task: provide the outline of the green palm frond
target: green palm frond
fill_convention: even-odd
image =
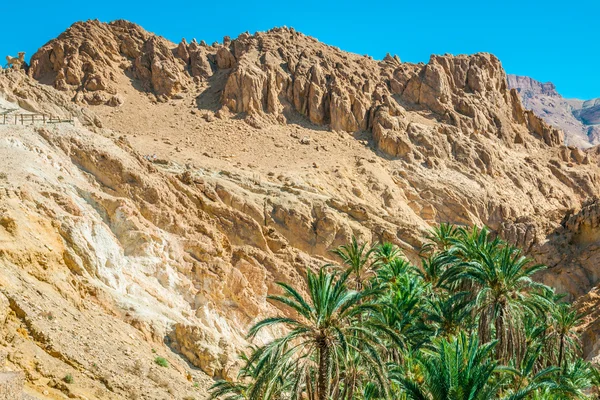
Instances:
[[[484,227],[459,227],[449,224],[442,224],[433,229],[420,253],[422,263],[416,268],[394,244],[384,243],[371,247],[353,237],[350,243],[333,250],[345,267],[328,264],[316,271],[307,270],[305,290],[281,282],[267,300],[282,311],[258,322],[248,330],[248,338],[258,344],[241,356],[244,364],[235,382],[217,381],[211,389],[211,398],[230,400],[391,400],[558,400],[590,398],[591,388],[600,385],[600,372],[582,359],[580,334],[582,315],[550,287],[535,281],[536,273],[546,267],[534,263],[517,248],[504,241]]]

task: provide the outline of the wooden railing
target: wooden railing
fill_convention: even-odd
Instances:
[[[0,124],[5,125],[29,125],[39,123],[44,124],[67,123],[74,124],[74,120],[71,115],[67,118],[62,117],[43,114],[32,113],[30,114],[11,114],[5,113],[0,115]]]

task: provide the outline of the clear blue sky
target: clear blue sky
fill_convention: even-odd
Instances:
[[[227,1],[152,1],[135,2],[127,0],[73,1],[32,1],[5,1],[0,9],[3,31],[0,43],[0,56],[14,55],[21,50],[27,51],[27,58],[39,47],[63,31],[75,21],[96,18],[105,21],[128,19],[141,25],[146,29],[178,42],[182,37],[203,39],[210,44],[228,34],[232,38],[245,31],[263,31],[275,26],[290,26],[321,41],[349,51],[381,58],[388,52],[398,55],[404,61],[427,62],[429,54],[491,52],[499,57],[508,73],[527,75],[542,81],[553,81],[564,96],[587,99],[600,96],[600,0],[560,1],[555,0],[537,1],[520,0],[492,1],[431,0],[427,1],[353,1],[339,2],[306,0],[277,2],[268,0],[257,2],[231,0]]]

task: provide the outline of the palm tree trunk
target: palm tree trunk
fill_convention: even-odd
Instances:
[[[561,368],[562,368],[563,355],[564,349],[564,335],[561,334],[560,337],[559,355],[558,358],[558,367]]]
[[[306,389],[308,397],[309,400],[317,400],[317,399],[314,392],[313,385],[313,378],[311,374],[307,368],[306,375]],[[301,396],[298,398],[302,398]]]
[[[317,381],[318,388],[318,396],[319,400],[327,400],[329,393],[329,354],[330,350],[326,338],[321,336],[322,337],[317,338],[317,345],[319,349],[319,359],[318,382]]]
[[[502,303],[499,308],[498,316],[497,314],[495,321],[496,338],[498,342],[496,349],[497,358],[503,362],[507,362],[509,358],[508,354],[510,345],[506,330],[505,322],[505,313],[504,306]]]

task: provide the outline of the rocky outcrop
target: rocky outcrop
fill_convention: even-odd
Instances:
[[[112,98],[117,94],[115,78],[120,63],[129,58],[137,57],[144,42],[151,36],[138,26],[124,21],[118,21],[111,24],[104,24],[97,21],[77,22],[57,38],[48,43],[32,56],[29,72],[32,77],[44,83],[51,83],[57,89],[62,91],[77,92],[77,99],[87,104],[102,104],[119,103]]]
[[[508,144],[523,143],[523,135],[535,135],[550,147],[563,144],[562,133],[546,124],[533,113],[524,112],[517,97],[508,91],[505,74],[497,58],[488,54],[477,54],[473,56],[432,56],[428,64],[404,64],[391,57],[381,62],[366,57],[345,53],[322,44],[291,29],[280,28],[252,36],[242,35],[218,51],[218,68],[231,69],[222,97],[223,106],[237,113],[283,115],[292,111],[305,115],[313,124],[327,125],[333,130],[348,131],[371,130],[378,147],[391,156],[424,158],[437,156],[452,144],[436,145],[437,140],[430,140],[428,147],[414,140],[415,136],[438,136],[438,130],[427,123],[419,123],[423,112],[432,112],[430,119],[443,124],[446,132],[459,131],[466,135],[477,134],[499,137]]]
[[[573,113],[575,117],[576,117],[586,125],[600,125],[600,98],[595,99],[581,102],[580,108],[576,105]],[[597,129],[600,127],[596,126],[595,128]]]
[[[175,350],[181,353],[194,365],[200,368],[210,376],[220,379],[226,379],[231,380],[236,378],[236,375],[241,365],[237,361],[236,346],[231,342],[230,337],[226,336],[216,337],[210,329],[196,325],[176,324],[170,337],[173,341],[173,346]]]
[[[174,45],[163,38],[150,34],[137,25],[121,20],[107,24],[96,21],[77,22],[61,35],[44,46],[33,55],[29,72],[32,77],[44,83],[50,83],[58,90],[75,93],[75,100],[90,105],[100,105],[119,106],[123,100],[118,94],[118,88],[124,72],[138,79],[142,88],[159,96],[173,97],[185,87],[183,72],[184,67],[180,61],[173,53]],[[198,69],[198,60],[193,65]],[[197,55],[193,54],[193,60],[197,60]]]
[[[93,111],[74,104],[71,98],[63,93],[55,90],[30,79],[21,71],[2,71],[0,78],[0,96],[10,103],[14,103],[15,109],[22,109],[28,112],[39,113],[64,119],[69,119],[75,116],[79,122],[86,126],[94,128],[98,128],[102,127],[102,121]]]
[[[563,98],[556,90],[555,85],[549,82],[542,83],[528,77],[509,75],[508,80],[509,87],[516,89],[525,107],[544,120],[549,124],[560,129],[565,132],[565,144],[586,148],[600,143],[600,99],[585,101]]]
[[[134,76],[139,79],[145,84],[146,90],[150,90],[159,95],[164,95],[170,97],[182,90],[182,82],[181,68],[177,63],[172,51],[168,45],[164,40],[156,36],[153,36],[145,42],[138,57],[134,60],[133,69]]]
[[[600,271],[597,267],[600,261],[600,254],[598,244],[600,240],[600,201],[596,198],[591,198],[579,208],[569,211],[558,226],[540,242],[529,251],[545,261],[548,265],[558,267],[544,273],[544,279],[561,292],[569,294],[571,299],[575,299],[585,294],[592,288],[596,286],[600,280]]]
[[[509,92],[504,71],[498,59],[489,53],[470,56],[432,56],[428,64],[407,64],[391,56],[379,62],[369,57],[350,54],[323,44],[292,29],[278,28],[252,35],[246,33],[233,40],[226,37],[222,43],[211,46],[193,41],[189,44],[184,40],[177,46],[130,23],[121,20],[106,25],[96,21],[75,24],[56,39],[48,43],[33,56],[30,74],[37,80],[53,83],[57,89],[76,91],[75,99],[86,104],[120,105],[123,101],[116,88],[123,70],[134,78],[144,90],[154,93],[160,101],[171,98],[207,80],[218,70],[224,72],[209,85],[224,85],[219,103],[229,111],[248,114],[250,123],[257,124],[265,114],[268,120],[285,121],[291,111],[306,116],[312,123],[347,132],[371,131],[380,148],[392,156],[407,156],[411,153],[424,151],[420,145],[411,142],[412,132],[424,112],[431,112],[429,118],[455,128],[468,135],[479,134],[496,136],[510,144],[523,142],[522,136],[532,132],[549,145],[563,144],[561,134],[541,121],[536,115],[524,113],[517,97]]]

